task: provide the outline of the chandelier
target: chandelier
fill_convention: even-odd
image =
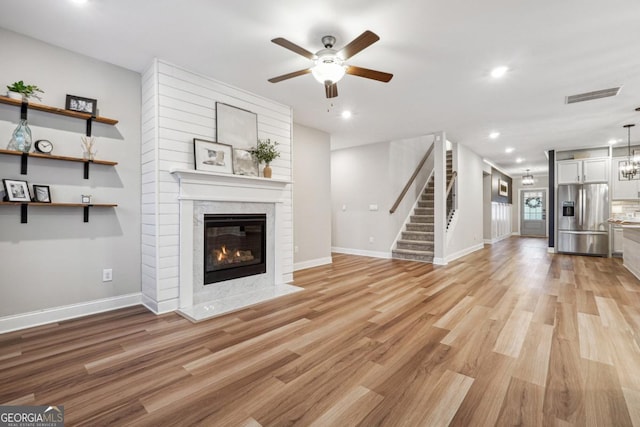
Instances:
[[[633,179],[636,175],[640,173],[640,166],[631,155],[630,142],[630,128],[636,125],[632,124],[628,124],[623,126],[628,129],[628,152],[627,161],[621,163],[620,168],[620,172],[623,178],[629,180]]]
[[[527,169],[526,170],[526,174],[522,176],[522,185],[525,186],[533,185],[534,183],[534,177],[528,172],[531,170]]]

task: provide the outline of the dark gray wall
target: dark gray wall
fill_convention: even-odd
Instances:
[[[513,185],[512,178],[502,173],[496,169],[492,167],[491,190],[491,202],[505,203],[512,204]],[[501,196],[499,193],[499,180],[502,180],[508,182],[508,196]]]

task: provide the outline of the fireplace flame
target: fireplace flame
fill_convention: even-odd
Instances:
[[[255,258],[250,250],[239,250],[241,249],[227,250],[226,245],[222,245],[219,249],[214,249],[212,254],[214,259],[216,260],[215,265],[226,264],[232,264],[246,262],[251,261]]]

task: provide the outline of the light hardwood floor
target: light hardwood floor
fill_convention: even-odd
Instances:
[[[621,266],[621,260],[547,254],[545,239],[511,238],[442,267],[404,261],[335,255],[333,265],[297,272],[294,283],[306,291],[195,325],[175,314],[158,316],[136,307],[22,331],[0,335],[0,404],[65,405],[67,425],[231,426],[290,425],[345,426],[361,425],[446,426],[536,425],[555,426],[640,426],[640,283]]]

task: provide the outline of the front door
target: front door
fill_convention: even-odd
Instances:
[[[542,237],[546,236],[546,191],[541,189],[536,190],[522,190],[520,203],[521,221],[521,228],[520,234],[524,236],[538,236]]]

